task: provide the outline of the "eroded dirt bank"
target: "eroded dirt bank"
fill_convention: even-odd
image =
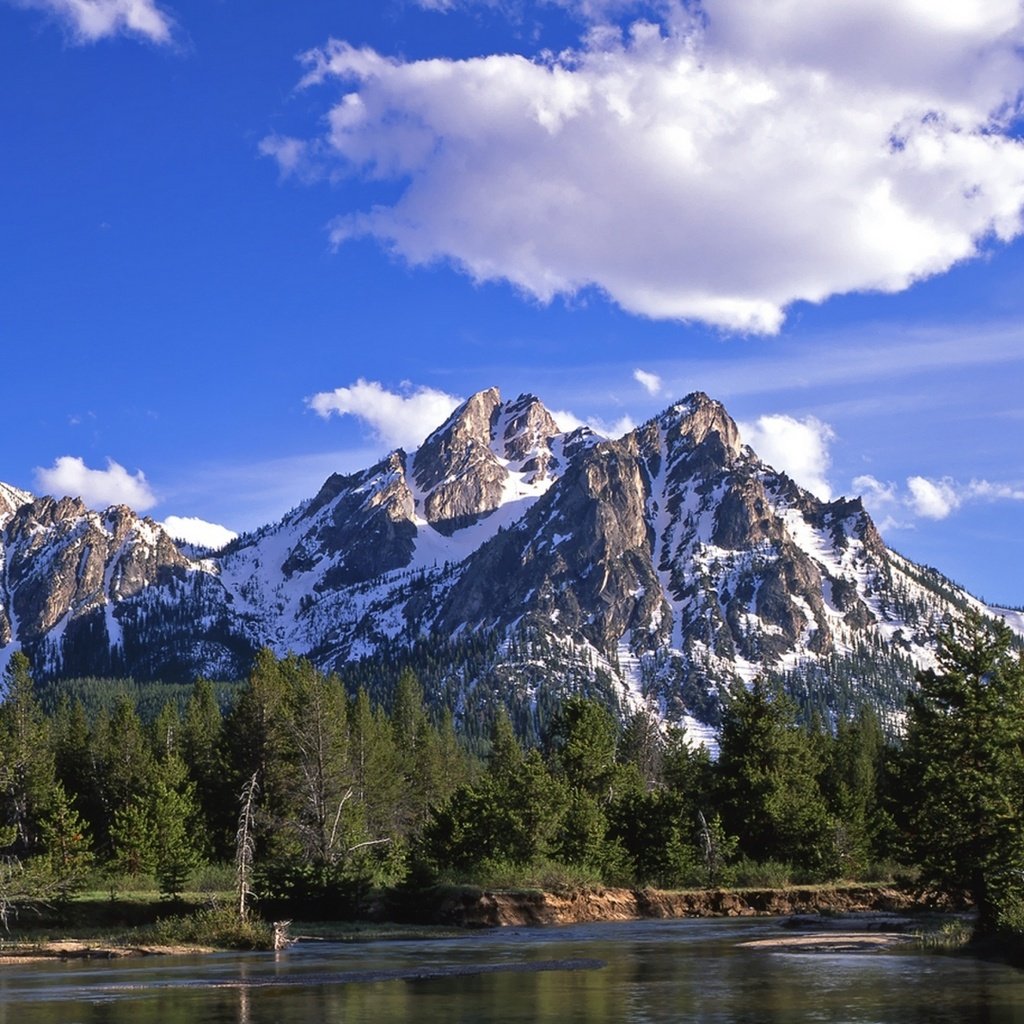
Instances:
[[[169,955],[202,954],[214,952],[213,947],[194,945],[128,945],[65,939],[60,940],[37,942],[16,942],[0,944],[0,965],[37,960],[101,959],[106,960],[133,957]]]
[[[487,927],[630,920],[650,918],[723,917],[825,913],[833,914],[872,911],[894,912],[914,909],[922,905],[913,893],[893,887],[871,886],[845,887],[796,887],[785,889],[759,889],[665,892],[656,890],[600,889],[583,891],[565,896],[541,892],[480,892],[466,891],[446,896],[435,908],[435,922],[466,927]]]

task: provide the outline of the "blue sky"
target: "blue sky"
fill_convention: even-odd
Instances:
[[[723,401],[758,452],[824,497],[861,493],[891,546],[946,573],[989,601],[1024,604],[1024,240],[1024,146],[1019,139],[1024,17],[1016,0],[967,0],[947,10],[923,0],[705,0],[702,6],[669,0],[379,0],[375,4],[318,0],[0,0],[0,329],[6,374],[0,480],[36,492],[76,492],[98,507],[122,499],[160,520],[191,518],[241,531],[271,520],[312,494],[329,472],[359,469],[395,444],[412,444],[460,398],[494,384],[509,398],[528,389],[561,415],[616,433],[698,388]]]

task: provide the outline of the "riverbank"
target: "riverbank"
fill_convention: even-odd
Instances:
[[[184,944],[166,945],[109,943],[100,941],[62,939],[53,941],[31,942],[0,942],[0,965],[53,960],[109,960],[133,957],[179,955],[212,953],[217,950],[211,946]]]
[[[291,935],[336,940],[366,938],[368,927],[375,938],[407,937],[409,933],[427,934],[438,929],[461,931],[519,926],[543,926],[654,919],[772,916],[833,918],[854,914],[902,914],[937,909],[936,902],[898,885],[845,885],[674,891],[648,889],[594,888],[562,893],[539,891],[489,891],[471,887],[444,887],[416,892],[386,893],[371,899],[360,916],[363,923],[325,922],[317,926],[295,923]],[[202,953],[225,948],[261,948],[261,942],[239,943],[226,910],[196,910],[184,917],[171,917],[144,924],[147,914],[144,906],[120,907],[136,925],[114,930],[102,920],[114,912],[109,905],[95,905],[94,929],[88,926],[88,907],[80,902],[73,907],[78,924],[71,936],[51,940],[50,936],[63,934],[58,919],[46,922],[46,933],[24,934],[0,942],[0,964],[29,959],[97,959]],[[153,904],[149,914],[166,913],[166,906]],[[269,941],[270,927],[260,924]]]
[[[373,903],[368,911],[374,920],[395,919],[468,928],[563,924],[650,919],[762,916],[788,916],[806,914],[831,915],[870,912],[900,913],[920,909],[936,909],[936,902],[907,889],[892,885],[797,886],[779,889],[727,889],[680,891],[607,888],[584,889],[564,894],[540,891],[486,891],[470,887],[436,889],[397,901],[385,899]]]

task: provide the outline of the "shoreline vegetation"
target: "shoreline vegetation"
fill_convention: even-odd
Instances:
[[[1013,963],[1024,956],[1024,657],[1005,628],[969,618],[940,639],[939,668],[919,673],[902,737],[887,737],[871,707],[835,721],[800,717],[793,698],[758,679],[728,693],[715,757],[643,709],[622,723],[595,699],[572,694],[548,709],[540,745],[525,745],[503,706],[494,707],[488,747],[474,753],[449,712],[435,721],[416,675],[402,668],[386,708],[303,660],[262,652],[231,709],[221,711],[209,682],[197,681],[183,713],[169,704],[148,724],[126,695],[91,719],[82,705],[64,702],[49,716],[39,704],[24,653],[11,656],[0,706],[0,937],[31,925],[25,940],[78,939],[112,950],[167,947],[278,948],[286,941],[280,921],[369,921],[475,927],[714,915],[895,912],[929,892],[926,904],[975,907],[971,941],[986,942]],[[936,940],[934,949],[955,944],[953,935]]]
[[[472,886],[439,886],[416,892],[383,891],[370,897],[357,920],[338,922],[295,922],[289,933],[290,941],[375,941],[465,935],[483,929],[656,919],[751,917],[780,917],[801,934],[763,942],[773,946],[876,948],[928,934],[930,949],[951,945],[933,937],[943,933],[938,921],[952,934],[949,901],[895,884],[840,883],[828,885],[670,891],[600,887],[558,892],[538,890],[487,890]],[[58,914],[41,915],[32,925],[0,941],[0,965],[52,959],[108,959],[162,955],[202,954],[233,949],[272,950],[273,925],[254,919],[240,930],[229,908],[180,904],[169,917],[167,903],[156,900],[121,901],[78,899]]]

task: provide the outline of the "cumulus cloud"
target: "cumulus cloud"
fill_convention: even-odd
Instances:
[[[826,476],[831,463],[829,446],[835,435],[830,426],[812,416],[799,420],[787,415],[763,415],[755,422],[738,424],[743,440],[768,464],[786,473],[797,483],[822,500],[827,501],[832,498],[832,488]]]
[[[195,517],[167,516],[161,525],[172,538],[186,543],[216,550],[223,547],[237,536],[237,533],[221,525]]]
[[[905,490],[901,490],[894,482],[884,483],[869,475],[854,478],[853,489],[860,494],[873,514],[884,516],[884,526],[895,527],[910,525],[906,520],[907,515],[935,520],[946,519],[968,502],[1013,500],[1024,501],[1024,486],[1014,484],[996,483],[982,479],[975,479],[965,484],[948,477],[935,479],[917,475],[907,477]],[[902,522],[897,514],[902,512]]]
[[[612,16],[628,12],[637,13],[644,11],[656,12],[672,5],[664,0],[600,0],[539,0],[540,4],[564,8],[586,22],[601,22]],[[417,6],[429,10],[445,13],[462,8],[483,7],[502,10],[513,16],[520,17],[528,5],[527,0],[412,0]]]
[[[66,27],[77,42],[87,43],[122,34],[140,36],[158,44],[169,44],[173,37],[173,23],[170,17],[151,0],[11,0],[18,6],[45,11]]]
[[[869,473],[856,477],[852,482],[853,493],[860,495],[866,507],[873,517],[878,528],[884,533],[893,529],[904,528],[911,525],[903,514],[904,503],[899,494],[896,483],[883,483]]]
[[[950,478],[934,480],[919,476],[908,477],[907,484],[909,493],[908,506],[917,516],[938,520],[945,519],[960,506],[962,500]]]
[[[35,472],[36,483],[39,490],[52,495],[80,497],[88,506],[101,509],[116,504],[125,504],[137,511],[145,511],[157,504],[157,499],[142,471],[131,474],[120,464],[108,458],[106,470],[88,468],[81,457],[63,456],[56,459],[52,468],[36,467]]]
[[[652,4],[662,16],[593,28],[575,50],[534,58],[513,54],[406,61],[336,40],[306,54],[304,84],[340,87],[323,136],[265,144],[285,173],[303,174],[306,142],[325,173],[345,172],[401,184],[397,199],[334,220],[332,240],[372,237],[415,266],[450,260],[477,281],[504,280],[543,302],[595,286],[626,310],[654,318],[698,320],[740,331],[776,332],[790,303],[861,290],[895,292],[979,253],[993,239],[1007,241],[1020,234],[1024,189],[1024,143],[1010,131],[1021,81],[1024,14],[1016,0],[968,0],[952,6],[909,0],[709,0],[694,14],[679,3]],[[595,18],[612,10],[600,2],[589,6]]]
[[[425,386],[403,393],[390,392],[380,383],[359,378],[354,385],[316,394],[307,400],[307,405],[325,419],[333,414],[354,416],[368,425],[376,437],[391,447],[401,447],[411,451],[418,447],[428,435],[444,421],[464,399]]]
[[[559,429],[567,434],[582,427],[586,427],[605,438],[613,439],[621,437],[635,428],[636,422],[626,413],[617,420],[609,422],[596,417],[583,419],[571,412],[566,410],[559,411],[551,410],[551,414]]]
[[[661,392],[662,388],[662,381],[659,375],[638,368],[634,370],[633,377],[650,395],[655,396]]]

